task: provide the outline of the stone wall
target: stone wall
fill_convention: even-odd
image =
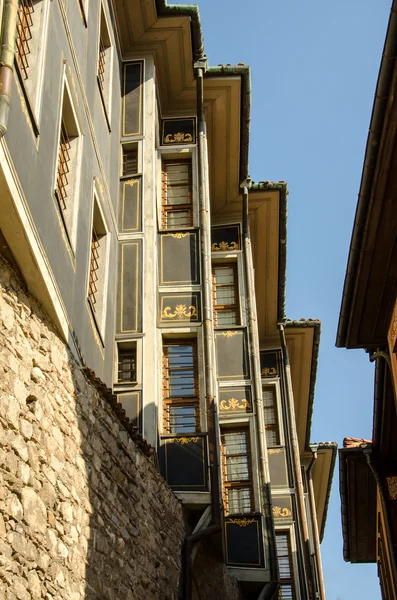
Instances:
[[[183,534],[182,512],[178,502],[150,461],[137,447],[105,399],[86,378],[38,304],[27,293],[7,264],[0,259],[0,598],[24,600],[83,600],[163,600],[176,598],[180,571],[180,551]]]

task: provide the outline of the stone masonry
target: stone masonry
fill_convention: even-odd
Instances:
[[[174,600],[177,596],[180,568],[180,554],[183,535],[182,511],[177,499],[149,460],[136,445],[105,399],[86,378],[38,304],[26,291],[7,263],[0,258],[0,598],[7,600],[84,600]]]

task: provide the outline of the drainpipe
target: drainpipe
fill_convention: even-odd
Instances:
[[[309,494],[309,500],[312,520],[315,555],[318,575],[319,595],[320,600],[326,600],[324,583],[320,547],[320,542],[316,510],[314,490],[312,474],[312,469],[317,458],[317,446],[312,446],[311,449],[313,455],[307,471]]]
[[[203,529],[195,532],[185,538],[183,560],[183,600],[192,600],[192,553],[194,544],[221,531],[220,493],[219,470],[219,441],[217,433],[219,426],[217,407],[215,402],[214,365],[215,356],[212,312],[211,245],[210,211],[207,144],[203,105],[203,72],[206,67],[206,62],[204,58],[196,64],[197,104],[198,128],[198,181],[200,220],[201,254],[202,270],[204,359],[205,371],[205,387],[207,414],[211,492],[211,524]]]
[[[312,579],[312,575],[309,546],[309,536],[304,499],[304,491],[301,472],[299,444],[298,439],[296,425],[292,383],[288,349],[286,343],[284,327],[284,323],[278,323],[281,345],[283,361],[285,369],[286,393],[286,401],[289,424],[290,441],[292,457],[292,463],[296,493],[300,530],[302,535],[303,557],[303,564],[306,575],[304,584],[305,584],[306,599],[310,597],[309,592],[309,578]]]
[[[256,402],[257,432],[260,466],[260,477],[263,500],[263,504],[266,527],[266,537],[269,555],[269,561],[271,581],[262,592],[268,594],[274,588],[272,594],[279,585],[278,566],[276,550],[276,543],[270,491],[270,480],[268,458],[265,431],[259,349],[259,339],[254,280],[254,273],[249,225],[249,214],[248,189],[253,184],[249,177],[241,185],[243,196],[243,236],[244,250],[243,254],[246,289],[247,312],[250,346],[250,354],[253,373],[254,395]],[[272,596],[266,595],[262,597],[272,598]]]
[[[15,41],[17,18],[18,4],[18,0],[4,0],[4,7],[1,21],[2,31],[2,35],[0,53],[0,138],[4,136],[7,130],[13,74],[13,67],[15,51]]]

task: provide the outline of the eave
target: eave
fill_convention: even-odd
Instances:
[[[205,59],[198,7],[187,5],[168,5],[162,0],[114,0],[114,12],[122,58],[126,60],[140,57],[151,56],[155,62],[159,109],[162,117],[196,115],[196,84],[194,76],[194,64],[199,59]],[[239,184],[241,180],[247,177],[250,110],[250,71],[247,65],[208,67],[204,75],[204,107],[207,123],[210,164],[210,188],[213,212],[217,211],[240,194]]]
[[[394,0],[392,7],[377,84],[365,154],[361,183],[347,265],[336,343],[337,347],[358,348],[375,348],[385,344],[388,327],[397,291],[397,265],[393,258],[397,251],[397,220],[395,216],[395,208],[397,197],[397,103],[396,93],[397,71],[396,67],[397,45],[397,0]]]
[[[340,488],[344,561],[356,563],[376,562],[376,485],[375,480],[367,463],[364,452],[365,446],[339,449],[339,458]]]
[[[312,475],[317,517],[320,535],[320,543],[323,539],[328,512],[328,510],[337,455],[337,446],[336,442],[324,442],[316,444],[311,444],[317,448],[317,459],[313,467]]]

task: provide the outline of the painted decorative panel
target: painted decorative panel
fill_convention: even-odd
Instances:
[[[280,375],[279,357],[279,353],[276,351],[261,351],[260,355],[261,377],[263,378],[276,377]]]
[[[207,437],[205,434],[196,434],[191,435],[187,435],[180,437],[162,437],[160,451],[160,469],[163,476],[174,491],[185,491],[200,492],[209,490],[207,473],[208,469]]]
[[[215,226],[211,228],[211,248],[213,252],[226,251],[232,251],[241,249],[240,227],[237,223],[236,225],[224,226]]]
[[[215,332],[217,367],[217,375],[220,380],[231,379],[248,379],[250,375],[249,368],[249,363],[247,337],[245,330],[237,329],[239,330],[219,330]]]
[[[278,524],[281,522],[291,522],[293,519],[293,512],[291,495],[285,495],[281,496],[277,495],[272,495],[272,509],[273,517]]]
[[[120,181],[121,190],[120,188],[119,219],[119,229],[120,233],[132,233],[141,231],[141,199],[142,191],[141,180],[140,176]]]
[[[199,236],[198,231],[189,231],[185,232],[177,232],[160,234],[160,254],[159,259],[160,281],[160,285],[191,285],[200,283],[199,258]]]
[[[229,389],[221,388],[219,392],[219,409],[220,417],[222,418],[226,416],[232,416],[239,413],[248,413],[252,412],[252,404],[251,391],[249,387],[237,387]]]
[[[142,111],[143,89],[143,61],[133,61],[135,62],[124,63],[123,84],[123,92],[122,103],[123,111],[122,134],[124,136],[142,135]]]
[[[263,538],[262,533],[262,520],[260,515],[250,515],[236,515],[225,518],[224,523],[225,549],[225,561],[227,565],[236,567],[247,568],[264,568]]]
[[[286,452],[285,448],[278,447],[278,448],[268,448],[269,467],[271,487],[273,488],[279,488],[288,487],[288,476],[286,458]]]
[[[141,431],[141,391],[131,391],[125,392],[117,393],[117,397],[122,406],[125,411],[126,415],[136,427],[138,427]]]
[[[162,120],[161,137],[161,145],[165,146],[169,145],[192,144],[196,143],[196,118],[177,118],[175,119],[166,119]]]
[[[201,323],[201,315],[200,296],[199,292],[191,292],[193,293],[182,294],[174,293],[160,294],[160,313],[159,318],[160,324],[172,323],[173,325],[191,323]]]
[[[142,253],[141,239],[120,244],[118,263],[118,299],[117,322],[117,334],[130,333],[136,333],[141,331],[142,309],[141,307]]]

